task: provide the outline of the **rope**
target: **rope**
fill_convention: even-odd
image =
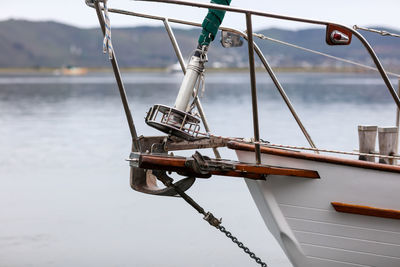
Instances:
[[[201,88],[201,93],[200,97],[201,99],[204,95],[205,89],[205,70],[204,68],[200,75],[199,79],[198,90]],[[200,57],[201,61],[204,63],[206,63],[208,60],[207,54],[208,48],[207,46],[202,46]]]
[[[266,35],[255,33],[253,33],[254,36],[264,40],[268,40],[274,42],[288,46],[308,52],[316,54],[347,63],[371,70],[378,71],[375,67],[370,66],[363,64],[350,60],[338,57],[328,54],[314,50],[310,49],[290,43],[279,40],[265,36]],[[387,74],[400,78],[400,75],[392,72],[387,72]]]
[[[105,34],[103,42],[103,53],[108,53],[109,59],[112,59],[113,57],[113,48],[111,38],[111,27],[108,10],[107,1],[108,0],[104,0],[103,4],[104,6],[103,10],[104,8],[105,26]]]

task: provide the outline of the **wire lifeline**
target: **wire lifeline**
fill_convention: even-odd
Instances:
[[[113,49],[111,37],[111,27],[108,10],[107,1],[108,0],[104,0],[103,5],[105,21],[105,35],[103,41],[103,52],[104,54],[108,53],[109,59],[112,59],[113,57]]]
[[[376,157],[390,159],[400,159],[400,155],[382,155],[378,153],[373,153],[375,154],[370,153],[352,152],[340,151],[336,150],[320,149],[311,148],[307,147],[295,146],[288,145],[274,144],[262,142],[259,142],[260,144],[265,145],[272,147],[287,148],[291,149],[306,150],[323,152],[328,153],[333,153],[346,155],[365,156]],[[250,142],[248,143],[252,144],[255,142]]]
[[[355,30],[362,30],[371,32],[379,34],[383,36],[387,36],[396,37],[400,38],[400,35],[398,34],[393,33],[383,30],[371,29],[373,28],[360,27],[356,25],[354,25],[353,28]]]
[[[291,47],[301,50],[319,55],[339,61],[340,61],[367,69],[371,70],[378,71],[378,69],[372,66],[370,66],[350,60],[331,55],[318,51],[307,48],[297,45],[272,38],[264,35],[260,33],[253,33],[253,36],[257,37],[263,40],[266,40],[274,42]],[[387,72],[387,74],[400,78],[400,74],[395,73],[391,72]]]
[[[252,138],[249,139],[241,138],[226,137],[220,136],[214,134],[201,132],[199,131],[195,131],[196,134],[205,138],[210,137],[215,137],[220,138],[231,141],[242,142],[249,144],[257,144],[264,145],[272,147],[276,147],[293,149],[304,150],[316,151],[320,152],[336,154],[350,155],[359,156],[369,156],[390,159],[400,159],[400,155],[384,155],[377,153],[370,153],[352,152],[336,150],[323,149],[298,146],[285,145],[279,144],[273,144],[266,141],[261,141],[257,142]],[[183,128],[186,129],[188,128]]]

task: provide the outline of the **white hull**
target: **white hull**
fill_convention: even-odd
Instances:
[[[332,206],[330,202],[341,202],[387,209],[400,210],[400,177],[398,173],[355,167],[275,155],[262,154],[262,162],[269,165],[314,170],[318,171],[321,179],[310,179],[294,177],[269,175],[266,181],[258,181],[246,180],[247,185],[258,208],[268,228],[275,237],[295,267],[326,266],[365,266],[400,267],[400,220],[337,212]],[[239,160],[245,162],[255,162],[254,152],[237,151]]]

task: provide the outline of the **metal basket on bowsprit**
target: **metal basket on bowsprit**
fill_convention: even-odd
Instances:
[[[197,118],[189,113],[178,110],[174,108],[163,105],[157,104],[150,108],[147,114],[145,121],[148,125],[159,130],[168,134],[182,138],[186,140],[191,141],[199,138],[200,131],[200,119]]]

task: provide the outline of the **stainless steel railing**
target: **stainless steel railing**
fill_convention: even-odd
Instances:
[[[290,111],[292,115],[311,147],[316,148],[312,139],[299,117],[286,93],[265,57],[257,45],[253,40],[252,27],[252,15],[299,22],[311,24],[324,25],[337,25],[353,33],[362,43],[373,60],[382,78],[393,98],[398,108],[400,108],[400,100],[389,79],[387,74],[377,56],[372,48],[362,35],[353,29],[336,23],[285,16],[221,5],[200,3],[178,0],[142,0],[140,1],[161,2],[171,4],[183,5],[204,8],[210,8],[245,14],[247,30],[246,33],[235,29],[224,27],[220,27],[220,29],[238,34],[244,38],[248,43],[249,62],[250,68],[251,88],[253,112],[253,117],[254,135],[256,150],[256,161],[260,162],[259,143],[258,111],[257,104],[257,95],[254,62],[254,52],[256,53]],[[183,72],[185,73],[185,64],[177,42],[172,29],[169,23],[174,23],[198,27],[202,27],[200,23],[146,14],[139,13],[123,10],[110,8],[108,12],[162,21],[169,37]],[[205,114],[199,99],[196,99],[196,104],[207,132],[210,131]],[[93,6],[99,11],[101,8],[96,0]],[[130,114],[127,113],[128,123],[133,120],[128,118]],[[219,153],[215,150],[216,157],[219,157]]]

